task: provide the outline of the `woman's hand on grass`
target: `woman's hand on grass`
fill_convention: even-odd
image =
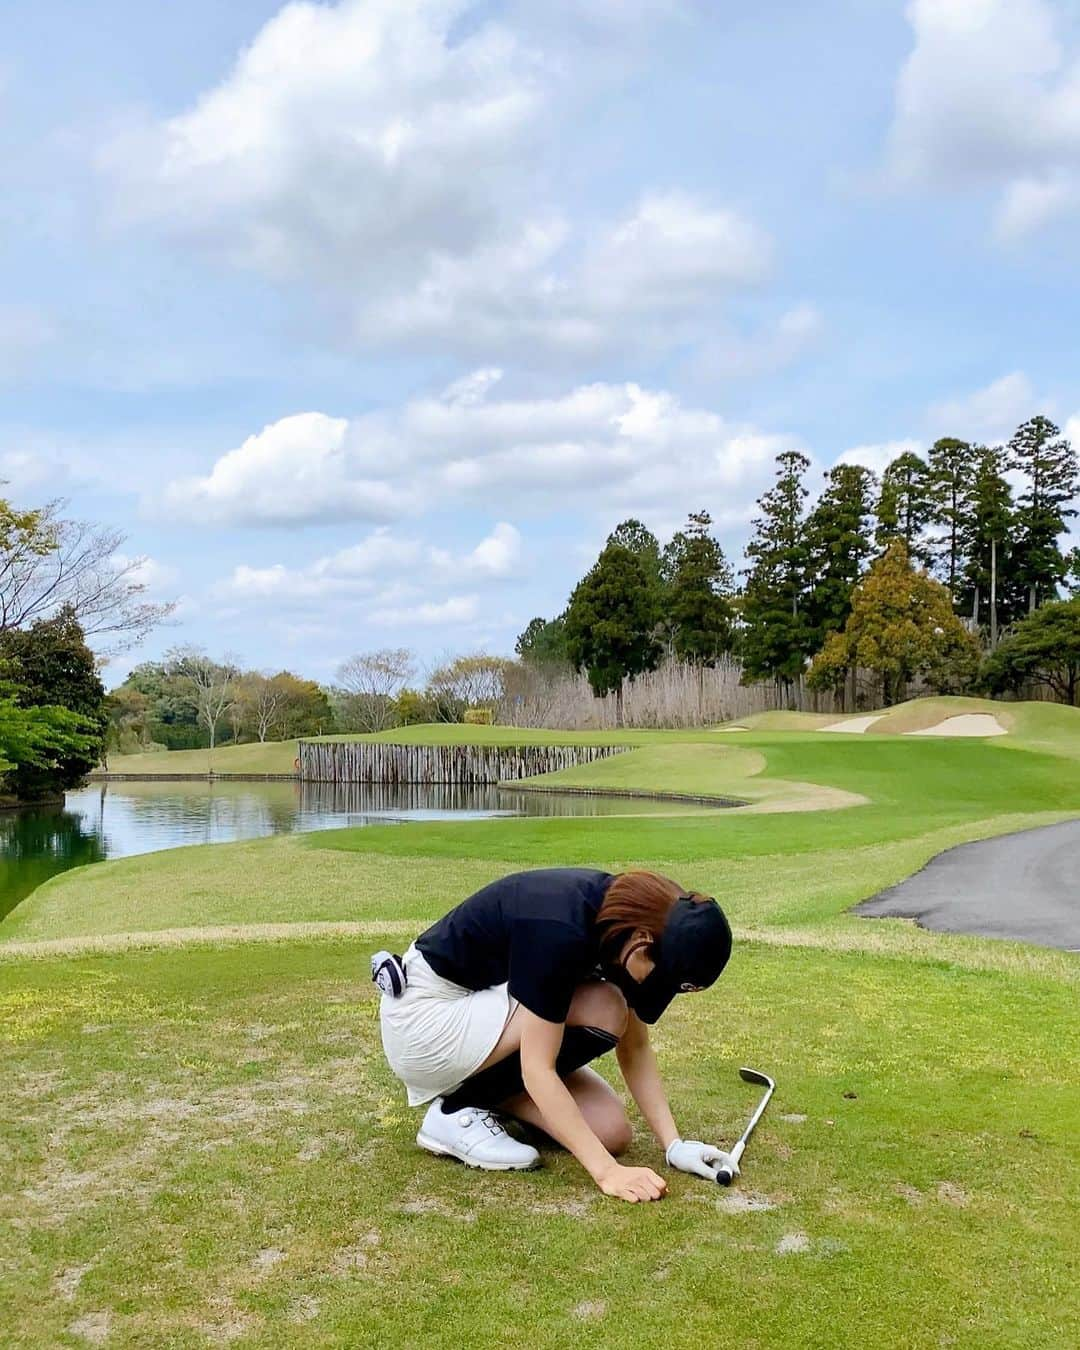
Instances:
[[[681,1171],[701,1176],[707,1180],[715,1180],[718,1169],[726,1165],[736,1177],[739,1173],[738,1166],[728,1153],[714,1146],[705,1144],[700,1141],[676,1139],[666,1149],[666,1158],[669,1165]]]
[[[614,1163],[597,1181],[604,1194],[633,1203],[652,1201],[663,1198],[667,1190],[667,1182],[648,1167],[629,1167]]]

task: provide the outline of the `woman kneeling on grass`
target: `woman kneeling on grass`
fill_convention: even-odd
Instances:
[[[425,1149],[489,1170],[527,1169],[539,1163],[538,1150],[509,1136],[493,1112],[538,1128],[570,1150],[605,1193],[632,1202],[659,1199],[666,1191],[666,1181],[649,1167],[625,1167],[615,1160],[630,1143],[631,1131],[621,1100],[589,1063],[614,1048],[624,1081],[673,1167],[711,1179],[729,1155],[716,1147],[680,1138],[667,1101],[645,1025],[655,1023],[675,995],[707,988],[718,978],[730,955],[731,929],[716,902],[649,871],[607,872],[568,868],[520,872],[487,885],[422,934],[400,961],[383,953],[373,962],[381,989],[381,1031],[387,1061],[406,1087],[410,1106],[430,1103],[416,1140]]]

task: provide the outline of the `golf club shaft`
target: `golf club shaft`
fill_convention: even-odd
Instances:
[[[768,1086],[742,1135],[730,1151],[730,1156],[735,1166],[724,1165],[717,1170],[715,1177],[718,1184],[729,1187],[735,1176],[734,1167],[738,1165],[750,1136],[761,1117],[773,1093],[776,1084],[768,1079]]]
[[[716,1171],[715,1178],[718,1184],[729,1187],[734,1178],[734,1169],[728,1165],[724,1165]],[[740,1160],[745,1149],[746,1143],[752,1124],[730,1151],[730,1156],[736,1166]]]

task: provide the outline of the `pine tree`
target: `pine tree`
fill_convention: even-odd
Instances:
[[[1066,520],[1078,514],[1069,504],[1080,484],[1080,468],[1076,453],[1054,423],[1040,414],[1024,423],[1009,442],[1009,467],[1026,475],[1026,485],[1018,499],[1016,515],[1016,548],[1019,576],[1028,593],[1028,609],[1031,613],[1040,602],[1053,599],[1069,568],[1058,541],[1066,528]]]
[[[561,615],[549,621],[541,617],[534,617],[518,637],[515,644],[515,652],[521,660],[533,666],[554,668],[567,663],[565,616]]]
[[[947,436],[936,441],[929,451],[927,484],[933,524],[942,528],[932,538],[929,545],[937,574],[947,587],[955,605],[960,599],[962,570],[965,556],[968,551],[971,528],[971,486],[975,465],[975,457],[970,443]]]
[[[1066,586],[1072,598],[1080,598],[1080,547],[1073,547],[1066,557],[1068,568],[1066,576]]]
[[[1021,690],[1026,683],[1036,681],[1048,684],[1062,702],[1075,707],[1080,693],[1080,597],[1067,601],[1046,603],[1035,612],[1022,619],[984,663],[981,674],[983,682],[993,693],[1004,689]]]
[[[575,668],[585,670],[594,693],[599,698],[615,691],[617,698],[617,725],[622,725],[622,681],[655,667],[661,651],[654,634],[658,618],[657,592],[639,555],[616,542],[606,545],[595,565],[574,590],[564,619],[568,655]]]
[[[974,471],[969,490],[969,510],[970,516],[960,594],[960,609],[971,616],[975,624],[988,626],[992,648],[996,644],[999,627],[1017,617],[1017,603],[1024,598],[1015,578],[1015,563],[1011,540],[1014,509],[1011,485],[1004,476],[1005,456],[1001,448],[976,447]]]
[[[733,574],[719,543],[710,533],[711,517],[706,510],[690,514],[685,531],[678,532],[663,551],[662,572],[665,582],[665,616],[671,629],[673,650],[682,659],[702,667],[714,665],[720,656],[731,649],[733,636],[733,614],[731,601]]]
[[[808,561],[805,530],[804,505],[808,493],[802,481],[810,461],[800,452],[784,452],[777,457],[776,482],[759,500],[760,516],[753,521],[754,534],[745,552],[752,565],[743,573],[747,578],[742,599],[742,615],[745,626],[741,644],[745,680],[773,679],[786,686],[803,672],[810,647],[810,636],[804,609],[807,590]]]
[[[806,537],[811,583],[806,605],[807,620],[812,632],[812,650],[819,650],[828,633],[842,628],[850,611],[851,593],[873,548],[870,532],[873,507],[874,475],[862,466],[841,464],[828,471],[826,488],[807,520]]]
[[[644,566],[650,582],[659,585],[661,573],[661,553],[659,543],[655,535],[637,518],[628,518],[617,526],[607,538],[606,543],[619,545],[627,549],[638,557]]]
[[[931,564],[931,556],[923,536],[933,514],[933,505],[930,494],[928,466],[922,458],[912,452],[905,452],[890,463],[883,472],[876,512],[878,523],[874,541],[883,550],[896,538],[902,540],[912,563],[926,567]]]

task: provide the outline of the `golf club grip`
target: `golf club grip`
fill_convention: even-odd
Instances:
[[[726,1165],[718,1168],[715,1174],[715,1179],[718,1185],[726,1186],[730,1186],[734,1178],[734,1174],[732,1169]]]

